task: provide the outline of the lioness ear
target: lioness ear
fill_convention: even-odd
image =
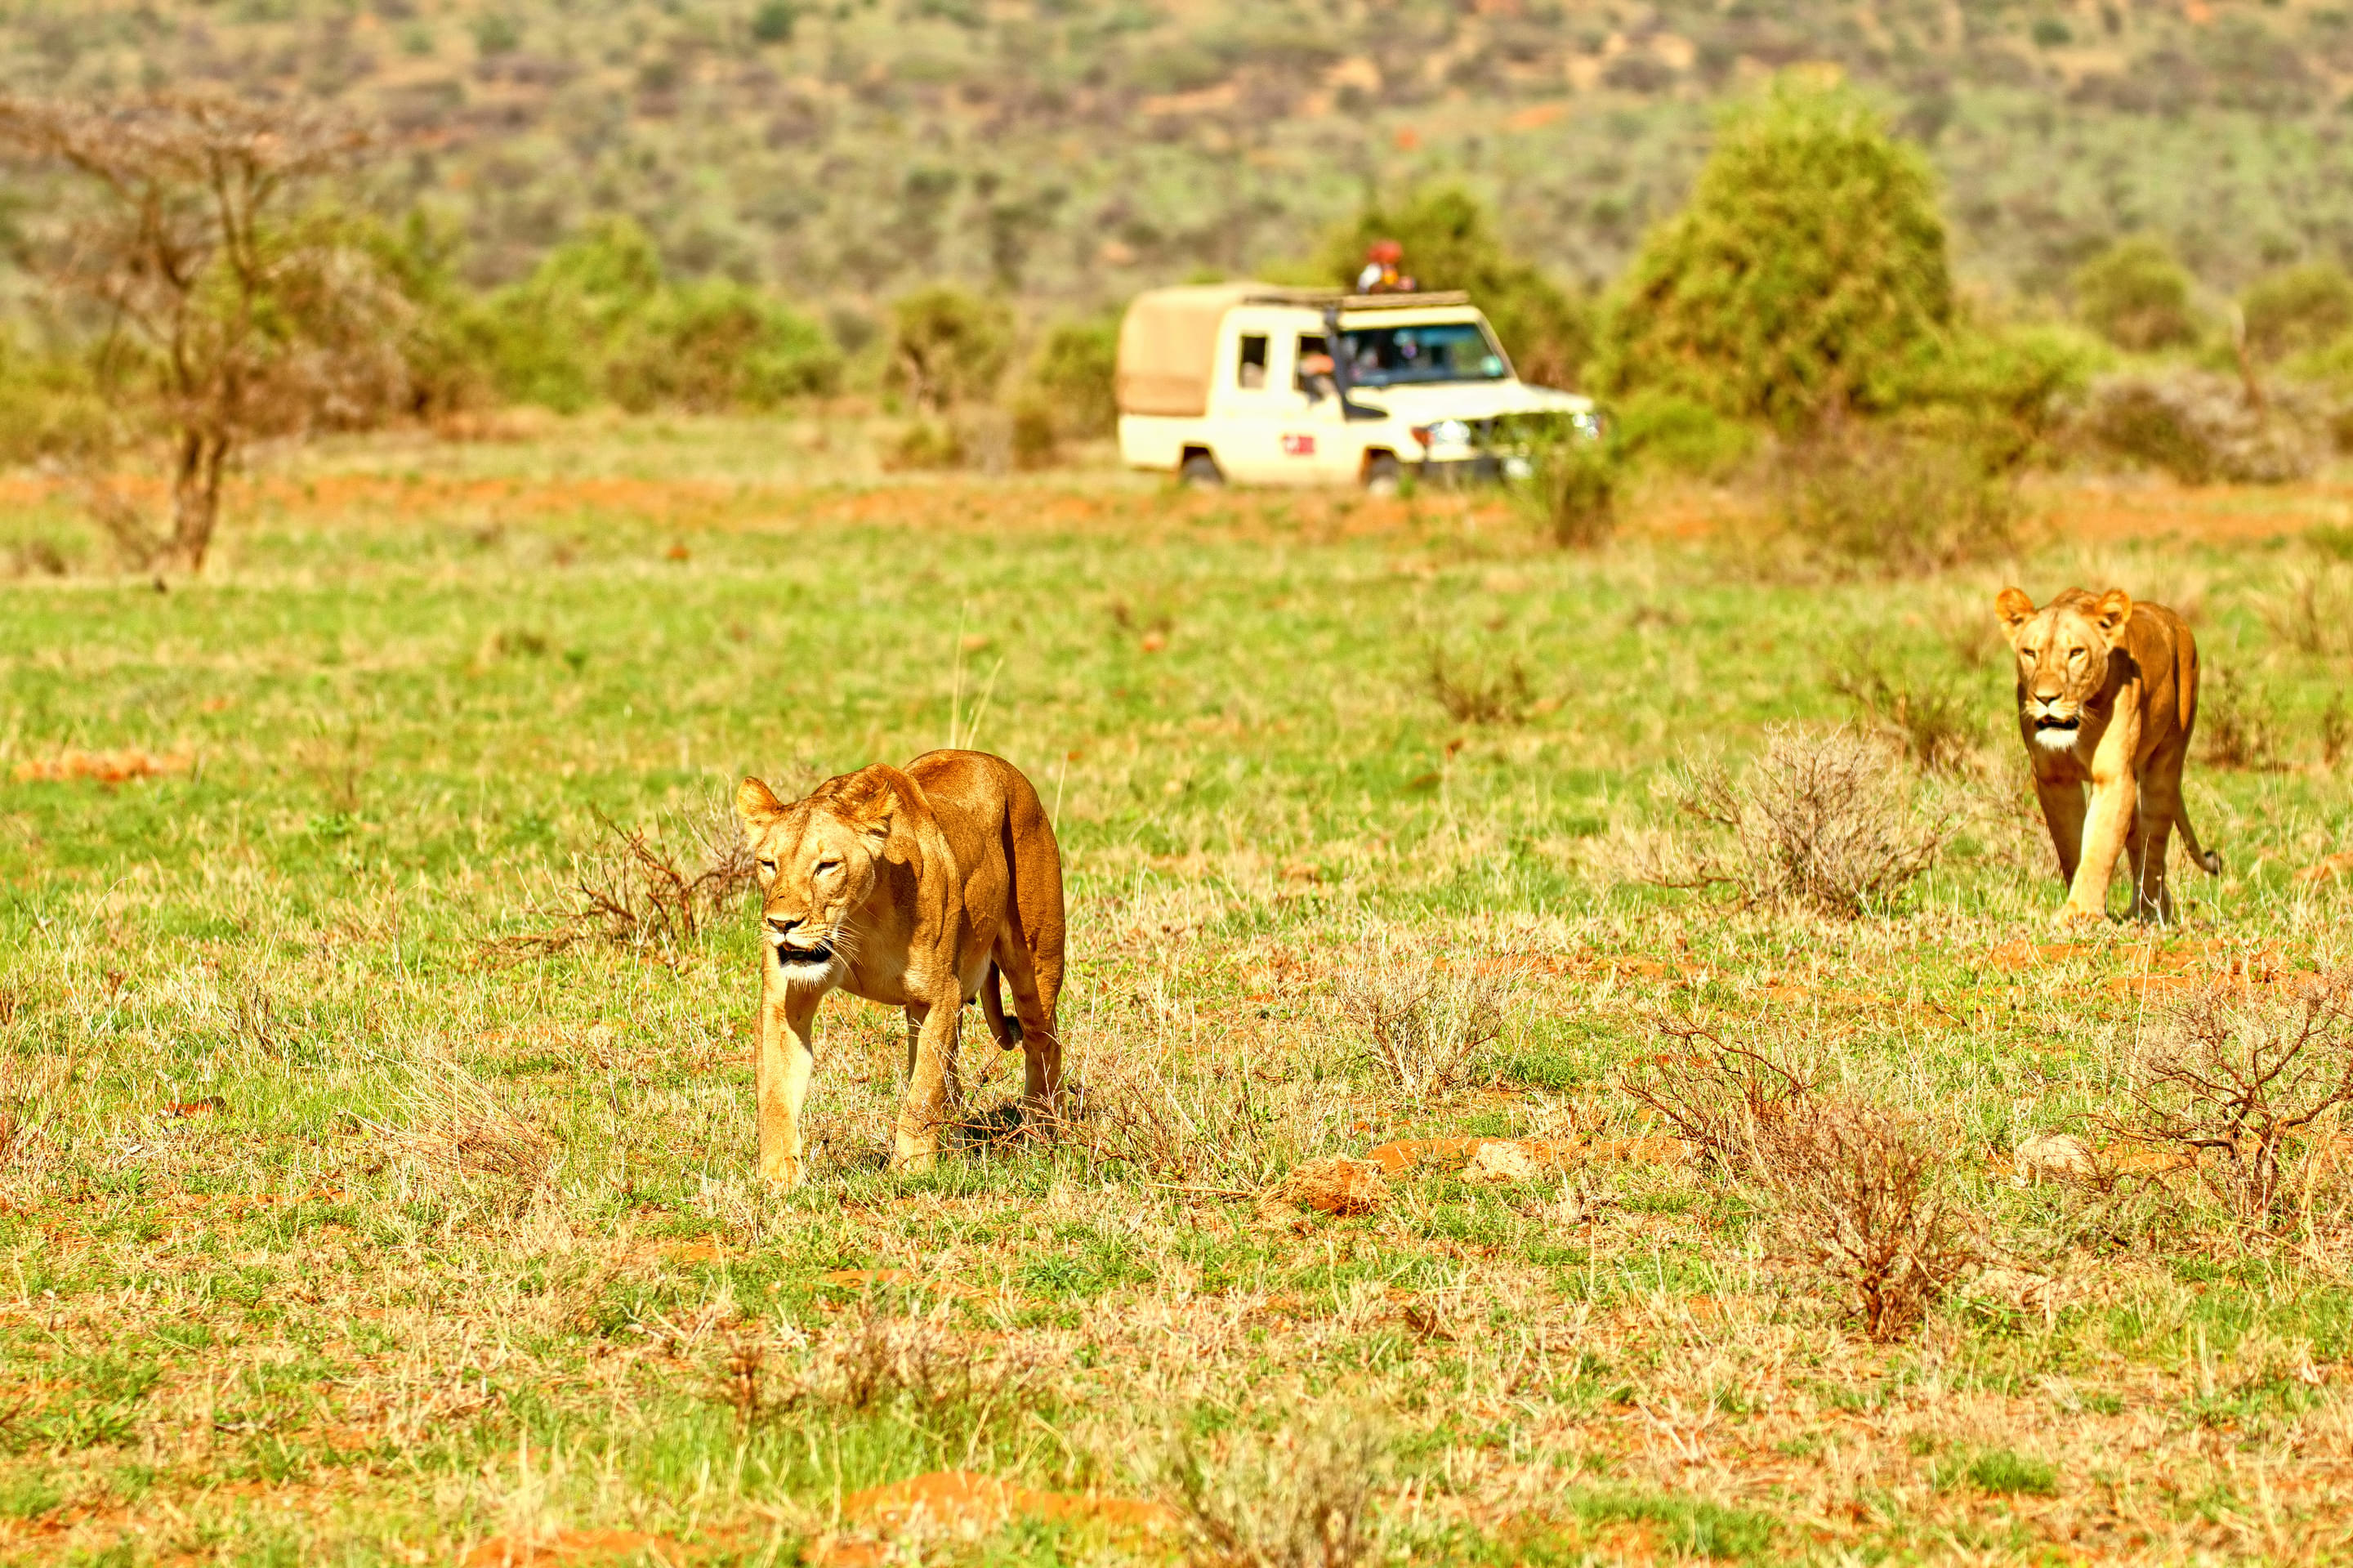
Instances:
[[[786,807],[761,779],[746,777],[739,785],[735,798],[735,810],[747,828],[754,832],[763,830],[786,814]]]
[[[859,831],[870,840],[878,853],[888,843],[897,804],[895,792],[887,786],[881,786],[858,808],[854,819]]]
[[[2094,608],[2093,618],[2104,635],[2112,636],[2125,626],[2132,615],[2134,605],[2129,594],[2121,588],[2112,588],[2101,597]]]
[[[2032,601],[2023,591],[2014,587],[2005,588],[1995,600],[1995,611],[2005,631],[2012,635],[2037,613]]]

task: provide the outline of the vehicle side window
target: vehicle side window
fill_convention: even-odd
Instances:
[[[1266,386],[1270,339],[1264,334],[1245,334],[1240,337],[1237,385],[1244,389],[1261,389]]]
[[[1313,397],[1321,397],[1337,390],[1333,376],[1333,366],[1324,335],[1321,334],[1303,334],[1298,337],[1294,388]]]

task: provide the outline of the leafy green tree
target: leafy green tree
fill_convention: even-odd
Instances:
[[[919,291],[894,301],[886,385],[907,393],[918,407],[938,412],[960,403],[991,396],[1009,362],[1015,336],[1011,310],[1002,302],[944,285]]]
[[[1608,389],[1673,392],[1729,415],[1804,430],[1848,408],[1868,411],[1891,402],[1890,376],[1934,349],[1955,319],[1954,297],[1933,178],[1920,154],[1892,137],[1873,111],[1851,92],[1784,78],[1763,98],[1729,116],[1685,209],[1653,230],[1613,302],[1599,378]]]
[[[1493,232],[1488,213],[1476,197],[1456,185],[1422,189],[1396,205],[1372,205],[1328,237],[1318,255],[1316,272],[1344,286],[1354,285],[1370,244],[1395,239],[1404,250],[1405,269],[1423,290],[1465,290],[1487,315],[1522,377],[1543,384],[1573,387],[1593,346],[1590,322],[1577,300],[1530,262],[1510,255]]]
[[[772,406],[788,396],[828,389],[839,380],[839,353],[820,329],[759,291],[731,281],[670,282],[650,238],[633,221],[623,217],[603,221],[552,250],[526,280],[498,293],[475,313],[476,334],[485,344],[498,390],[504,398],[573,412],[604,400],[638,411],[663,405],[702,411]]]
[[[2333,262],[2314,262],[2273,273],[2253,284],[2242,300],[2248,350],[2259,360],[2272,362],[2325,347],[2353,330],[2353,279]]]
[[[2192,279],[2162,240],[2146,234],[2123,239],[2081,266],[2073,281],[2078,316],[2114,345],[2130,352],[2147,352],[2194,343],[2200,334],[2190,302]]]
[[[1056,428],[1073,436],[1105,436],[1116,429],[1117,408],[1115,392],[1118,321],[1116,317],[1059,323],[1048,334],[1030,370],[1030,381],[1049,403]]]

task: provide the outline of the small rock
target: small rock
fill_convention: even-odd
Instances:
[[[1543,1173],[1543,1167],[1534,1152],[1520,1142],[1498,1140],[1481,1144],[1462,1173],[1465,1181],[1495,1184],[1515,1184],[1534,1181]]]
[[[2082,1181],[2096,1180],[2099,1169],[2092,1152],[2080,1138],[2063,1134],[2046,1134],[2025,1139],[2013,1150],[2013,1181],[2022,1187],[2042,1177],[2064,1178]]]

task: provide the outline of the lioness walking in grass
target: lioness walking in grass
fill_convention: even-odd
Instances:
[[[905,1010],[910,1076],[895,1131],[893,1169],[927,1169],[954,1102],[961,1006],[976,998],[1000,1047],[1023,1047],[1028,1115],[1050,1118],[1061,1074],[1056,1011],[1063,968],[1064,907],[1058,842],[1034,788],[1009,762],[981,752],[941,749],[917,758],[902,770],[881,763],[824,782],[805,799],[786,805],[756,778],[742,781],[735,803],[753,842],[765,903],[756,1073],[760,1175],[790,1187],[805,1177],[800,1117],[813,1067],[813,1022],[818,1003],[833,989]],[[1016,1016],[1005,1015],[999,975],[1012,989]]]
[[[2194,863],[2218,875],[2221,857],[2200,846],[2181,798],[2181,774],[2196,716],[2199,662],[2192,631],[2175,611],[2113,589],[2099,597],[2071,588],[2039,611],[2022,590],[2009,587],[1996,599],[1996,612],[2016,653],[2018,715],[2042,806],[2069,891],[2060,920],[2101,919],[2119,849],[2128,852],[2137,920],[2170,922],[2174,914],[2165,873],[2168,838],[2177,827]]]

